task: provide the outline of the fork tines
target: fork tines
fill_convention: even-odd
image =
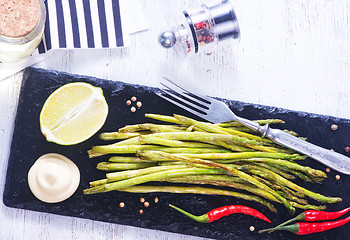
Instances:
[[[209,108],[211,103],[206,96],[198,96],[198,94],[194,94],[183,88],[179,86],[172,81],[168,79],[164,78],[165,81],[161,81],[162,89],[161,87],[162,92],[157,94],[157,95],[174,104],[198,116],[207,115],[206,111],[210,109]]]

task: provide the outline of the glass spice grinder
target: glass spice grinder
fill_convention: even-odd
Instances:
[[[180,23],[169,31],[163,32],[159,37],[159,41],[163,47],[168,48],[174,47],[179,54],[185,56],[191,56],[203,52],[209,52],[222,41],[228,39],[239,39],[240,35],[240,31],[236,15],[233,9],[232,3],[228,0],[221,0],[215,4],[203,4],[198,7],[194,7],[188,10],[184,10],[179,19]]]

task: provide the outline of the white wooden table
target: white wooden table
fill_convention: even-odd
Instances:
[[[350,118],[350,93],[349,89],[350,67],[350,1],[308,0],[233,0],[241,29],[241,41],[235,44],[231,41],[222,44],[210,55],[201,55],[186,59],[180,59],[172,52],[161,48],[157,41],[158,34],[167,28],[166,20],[171,11],[180,11],[186,1],[142,0],[149,23],[149,30],[132,36],[129,48],[113,50],[65,52],[58,52],[37,66],[67,72],[94,76],[109,79],[155,86],[162,75],[191,86],[196,86],[198,90],[209,95],[255,103],[346,118]],[[95,239],[199,239],[182,235],[100,222],[8,208],[4,205],[1,197],[0,212],[0,239]],[[3,194],[7,166],[22,75],[21,73],[0,82],[0,196]],[[185,3],[199,4],[200,0],[192,0]]]

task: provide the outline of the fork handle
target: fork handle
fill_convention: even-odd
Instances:
[[[265,137],[268,131],[269,127],[267,124],[263,126],[256,122],[243,118],[239,117],[235,115],[235,120],[239,122],[247,127],[259,132],[262,133],[263,137]]]
[[[320,162],[333,169],[345,174],[350,175],[350,158],[347,157],[339,153],[331,151],[308,142],[300,139],[288,133],[281,130],[277,129],[270,128],[267,124],[262,126],[255,122],[236,116],[236,120],[248,127],[262,133],[263,137],[268,137],[273,141],[286,147],[308,156]]]
[[[292,149],[296,151],[306,155],[324,164],[333,169],[345,174],[350,175],[350,158],[346,157],[346,156],[315,145],[306,141],[300,139],[290,134],[278,129],[273,129],[268,127],[264,135],[269,138],[275,142]]]

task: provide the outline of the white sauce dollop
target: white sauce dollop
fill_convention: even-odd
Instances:
[[[76,190],[80,182],[80,173],[78,167],[70,160],[64,156],[59,154],[54,153],[50,153],[42,156],[37,160],[31,168],[28,173],[28,183],[31,190],[34,195],[40,200],[44,202],[53,203],[60,202],[70,197]]]

